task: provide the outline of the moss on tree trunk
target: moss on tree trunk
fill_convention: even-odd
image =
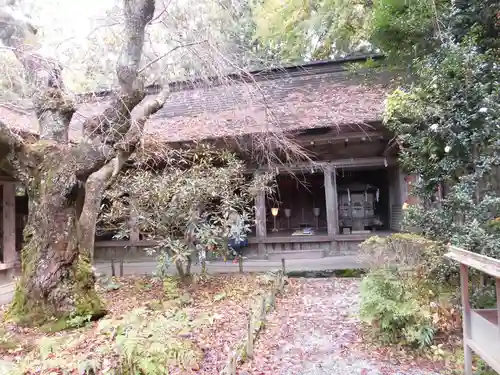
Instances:
[[[29,185],[30,206],[28,220],[24,233],[25,245],[22,251],[22,277],[16,288],[13,302],[9,311],[9,316],[21,324],[40,325],[50,320],[63,320],[77,316],[94,317],[104,315],[104,306],[95,289],[95,280],[87,251],[80,249],[80,234],[78,220],[81,210],[82,198],[84,192],[68,165],[61,165],[53,169],[41,170]]]
[[[20,19],[12,12],[0,10],[0,39],[4,45],[16,51],[15,55],[24,68],[39,126],[39,140],[34,143],[23,141],[0,120],[0,158],[7,159],[15,176],[28,187],[30,202],[29,218],[25,233],[25,246],[22,252],[23,270],[9,314],[21,322],[40,324],[49,319],[65,319],[69,317],[102,315],[103,305],[94,288],[94,279],[89,258],[93,243],[94,227],[103,187],[120,169],[140,141],[145,124],[150,115],[161,109],[169,94],[168,87],[154,99],[137,108],[137,116],[130,113],[145,98],[144,84],[140,69],[146,26],[152,21],[155,11],[155,0],[124,1],[124,42],[117,65],[116,72],[120,88],[99,115],[91,116],[82,125],[86,140],[77,143],[69,142],[70,122],[76,109],[75,104],[63,87],[62,66],[54,60],[38,54],[31,48],[26,48],[35,39],[38,29],[25,18]],[[85,195],[85,183],[93,173],[102,188],[94,188],[92,194]],[[80,222],[83,207],[87,213]]]

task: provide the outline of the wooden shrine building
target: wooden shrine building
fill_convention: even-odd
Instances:
[[[164,108],[150,119],[145,130],[145,136],[174,145],[200,141],[227,142],[254,134],[274,133],[288,137],[308,151],[312,162],[287,165],[279,169],[276,193],[272,196],[261,195],[255,200],[256,221],[249,239],[248,254],[263,258],[304,256],[315,257],[339,255],[355,251],[359,243],[375,233],[383,234],[401,230],[402,206],[408,195],[408,178],[397,164],[397,149],[391,142],[392,136],[382,125],[384,102],[391,78],[385,74],[369,75],[359,71],[353,73],[349,66],[366,58],[347,60],[322,62],[280,69],[254,72],[244,77],[231,77],[230,82],[189,81],[171,84],[171,95]],[[0,259],[6,266],[15,263],[15,255],[21,246],[19,234],[25,212],[21,187],[16,198],[16,182],[4,175],[3,179],[2,244]],[[132,256],[145,253],[142,249],[152,245],[134,230],[129,241],[96,241],[95,258],[116,257],[116,253],[126,251]],[[38,125],[29,110],[3,106],[0,110],[0,119],[15,128],[35,134]],[[81,123],[89,114],[93,114],[105,105],[107,93],[102,93],[96,101],[82,104],[72,121],[70,135],[74,140],[82,136]],[[269,167],[248,159],[249,172],[264,170]]]

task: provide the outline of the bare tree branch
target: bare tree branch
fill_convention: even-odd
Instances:
[[[137,89],[136,84],[144,44],[145,34],[145,28],[152,19],[154,15],[155,7],[155,0],[124,0],[125,30],[124,28],[125,38],[125,42],[121,52],[117,66],[117,74],[122,92],[131,95]]]
[[[145,124],[149,117],[161,109],[168,98],[169,92],[168,87],[154,98],[143,103],[137,109],[137,113],[132,120],[132,125],[123,140],[116,145],[117,152],[115,157],[108,162],[101,168],[90,176],[86,183],[86,191],[84,204],[84,208],[79,220],[82,236],[81,240],[82,248],[89,252],[91,257],[93,257],[93,253],[96,225],[97,220],[103,194],[105,190],[114,180],[125,163],[135,150],[141,139],[143,134]]]
[[[173,48],[167,52],[159,56],[151,61],[139,70],[138,73],[141,73],[148,68],[167,56],[173,52],[181,48],[188,47],[200,44],[205,43],[208,41],[206,40],[203,40],[199,41],[195,41],[190,43],[186,43],[181,45],[179,45]]]
[[[163,9],[155,18],[151,20],[151,24],[152,24],[163,16],[167,11],[168,7],[172,1],[173,0],[168,0],[166,4],[163,1]]]
[[[0,39],[6,46],[11,48],[18,59],[26,70],[28,83],[31,87],[33,100],[39,124],[40,139],[68,142],[68,127],[75,109],[72,101],[65,94],[62,82],[62,66],[54,60],[42,56],[33,51],[33,47],[26,41],[32,36],[37,35],[37,28],[25,19],[15,17],[17,16],[8,10],[0,10]]]
[[[130,128],[131,124],[131,112],[145,97],[144,83],[139,74],[139,69],[145,37],[145,28],[152,19],[155,11],[155,0],[123,0],[124,7],[125,25],[124,31],[125,35],[124,45],[121,51],[116,70],[120,88],[109,105],[102,113],[87,120],[83,126],[85,136],[94,139],[99,137],[101,141],[110,144],[115,144],[123,138]]]

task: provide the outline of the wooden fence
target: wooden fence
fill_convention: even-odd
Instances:
[[[264,275],[267,279],[270,288],[265,294],[260,296],[257,302],[249,307],[247,331],[240,341],[235,346],[228,356],[227,363],[220,375],[237,375],[237,365],[243,363],[248,359],[253,358],[254,350],[254,345],[260,332],[265,326],[266,318],[267,314],[275,308],[277,293],[283,293],[285,284],[284,268],[284,260],[283,262],[283,270],[269,272]]]

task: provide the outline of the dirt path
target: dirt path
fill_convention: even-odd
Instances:
[[[424,375],[438,374],[442,372],[427,363],[397,363],[393,358],[391,362],[380,359],[380,353],[370,352],[364,346],[360,337],[360,323],[358,317],[359,301],[359,281],[351,279],[296,279],[291,281],[286,294],[279,302],[277,310],[269,316],[266,330],[260,337],[255,349],[255,358],[241,368],[240,375],[262,375],[266,374],[281,375]]]

